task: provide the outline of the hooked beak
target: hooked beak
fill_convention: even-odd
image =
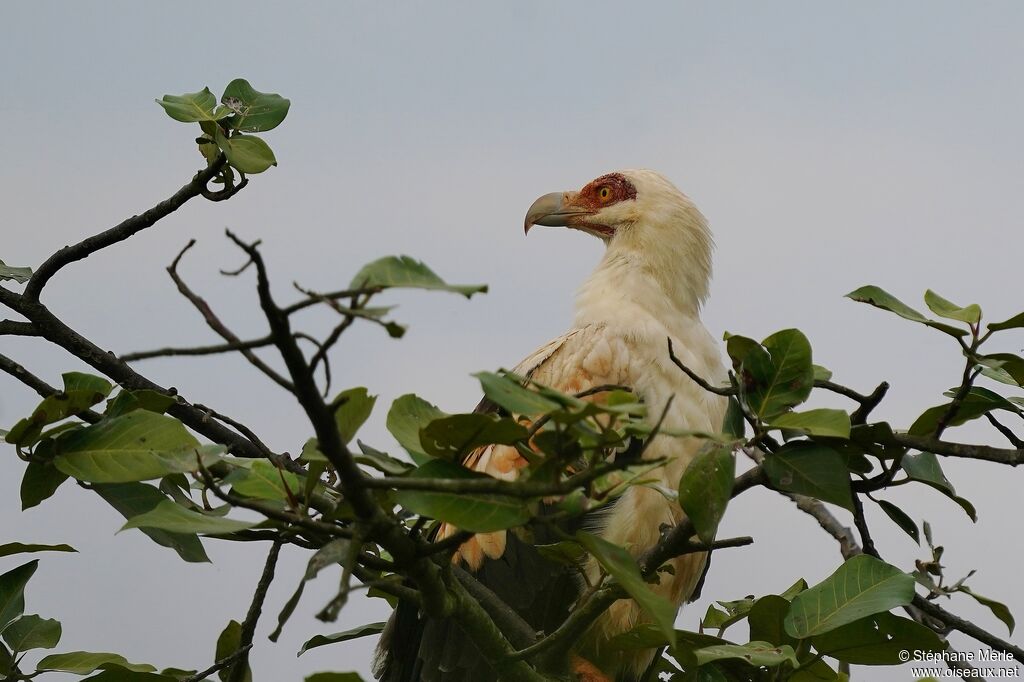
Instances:
[[[560,227],[572,226],[571,219],[577,216],[592,214],[594,212],[574,205],[574,203],[578,196],[578,192],[555,192],[540,197],[532,204],[527,213],[524,223],[524,233],[528,233],[533,225]]]

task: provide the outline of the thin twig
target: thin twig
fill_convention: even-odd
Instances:
[[[191,239],[167,268],[167,272],[174,282],[178,290],[200,313],[211,329],[229,343],[238,345],[237,350],[254,366],[270,379],[289,392],[295,392],[293,384],[268,365],[250,350],[241,345],[241,341],[218,317],[206,301],[191,290],[177,272],[178,265],[183,256],[195,245],[196,239]]]
[[[253,443],[263,452],[266,458],[276,464],[284,462],[291,463],[291,461],[279,454],[273,451],[248,427],[240,422],[205,405],[196,403],[194,407],[205,412],[214,418],[230,426],[250,440]],[[294,473],[305,472],[300,465],[297,470],[292,469]]]
[[[237,658],[230,671],[227,682],[242,682],[245,676],[248,660],[248,650],[252,645],[255,630],[267,592],[274,577],[276,565],[282,544],[278,539],[272,543],[259,581],[245,619],[241,625],[239,648],[247,650]]]
[[[990,412],[984,414],[988,420],[996,429],[1002,433],[1013,446],[1020,449],[1024,446],[1024,441],[1013,433],[1011,429],[1003,424]]]
[[[61,392],[33,374],[18,363],[4,355],[0,354],[0,370],[10,375],[37,393],[40,397],[46,398]],[[90,423],[95,423],[102,419],[101,415],[91,410],[86,410],[75,415]]]
[[[269,335],[258,339],[194,347],[168,347],[146,351],[140,351],[123,354],[118,357],[123,361],[128,362],[161,357],[186,356],[201,356],[219,354],[244,350],[251,350],[272,345],[273,341]]]
[[[100,250],[122,241],[151,226],[179,208],[192,198],[202,195],[210,180],[217,175],[226,163],[226,157],[221,153],[208,167],[198,172],[191,181],[170,197],[142,213],[125,220],[116,226],[89,237],[73,245],[63,247],[48,258],[34,273],[26,286],[23,296],[29,301],[38,301],[41,292],[46,284],[60,269],[73,262],[84,259]]]
[[[674,353],[672,338],[667,338],[669,358],[675,366],[681,370],[704,390],[722,396],[732,396],[736,394],[734,387],[717,387],[713,386],[680,361]]]
[[[973,638],[978,641],[983,643],[995,650],[1011,654],[1018,661],[1024,664],[1024,649],[999,638],[980,627],[944,609],[933,602],[916,594],[912,604],[931,617],[940,621],[949,627]]]
[[[212,665],[206,669],[183,679],[182,682],[202,682],[218,671],[222,670],[230,665],[237,659],[248,652],[252,647],[252,642],[246,646],[238,649],[227,656],[217,661]]]

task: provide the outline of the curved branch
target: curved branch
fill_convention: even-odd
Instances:
[[[179,208],[191,199],[204,193],[208,184],[221,170],[226,163],[226,157],[221,153],[212,164],[197,173],[192,180],[170,197],[142,213],[131,217],[113,227],[89,237],[73,245],[65,246],[50,256],[34,273],[27,284],[23,294],[29,301],[38,301],[40,295],[47,282],[61,269],[71,263],[83,259],[100,250],[125,240],[154,224]]]
[[[682,371],[703,389],[714,394],[722,396],[732,396],[736,394],[736,390],[732,387],[714,387],[688,367],[683,364],[674,353],[673,343],[671,338],[667,338],[669,357],[673,364]]]

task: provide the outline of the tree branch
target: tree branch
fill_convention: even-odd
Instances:
[[[39,336],[39,333],[31,323],[9,320],[0,320],[0,336],[6,335],[15,336]]]
[[[168,347],[146,351],[139,351],[120,355],[119,359],[125,362],[129,362],[160,357],[187,356],[200,356],[218,354],[236,351],[249,350],[272,345],[273,341],[269,335],[258,339],[194,347]]]
[[[229,655],[217,661],[212,665],[206,669],[183,679],[182,682],[202,682],[218,671],[222,670],[230,665],[241,656],[245,654],[253,647],[251,643],[246,647],[240,648]]]
[[[280,540],[272,542],[263,570],[245,619],[242,623],[239,646],[239,650],[244,650],[233,665],[228,676],[228,682],[243,682],[248,662],[248,652],[252,645],[255,630],[269,586],[273,580],[277,561],[281,547]]]
[[[202,195],[211,179],[217,175],[226,163],[226,157],[221,153],[212,164],[197,173],[192,180],[167,199],[157,204],[143,213],[124,220],[116,226],[89,237],[73,245],[66,246],[51,255],[34,273],[27,284],[23,296],[30,301],[37,301],[45,285],[60,269],[73,262],[83,259],[100,250],[122,241],[151,226],[179,208],[192,198]]]
[[[938,620],[950,628],[961,632],[987,645],[993,649],[1011,654],[1018,661],[1024,664],[1024,649],[999,638],[976,625],[948,611],[919,595],[915,595],[913,605],[929,616]]]
[[[61,392],[33,374],[18,363],[4,355],[0,354],[0,370],[5,372],[36,392],[40,397],[45,398]],[[90,423],[94,423],[101,420],[102,416],[91,410],[87,410],[75,415]]]
[[[1024,449],[1008,449],[979,445],[973,445],[949,442],[930,437],[913,435],[906,433],[894,433],[892,438],[885,444],[891,444],[931,452],[938,455],[973,459],[998,463],[1013,466],[1024,463]]]
[[[229,343],[238,346],[237,350],[254,366],[270,379],[289,392],[294,392],[294,385],[264,362],[248,348],[244,347],[241,341],[218,317],[206,301],[192,291],[178,274],[177,267],[184,254],[195,245],[196,240],[191,239],[167,268],[168,273],[174,282],[179,292],[199,311],[210,328]]]
[[[673,343],[670,337],[667,339],[669,357],[673,364],[682,371],[703,389],[714,394],[722,396],[731,396],[736,394],[736,390],[732,387],[714,387],[688,367],[683,364],[674,353]]]

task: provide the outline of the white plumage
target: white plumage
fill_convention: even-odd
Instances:
[[[602,176],[578,191],[547,195],[536,202],[527,217],[527,231],[532,223],[580,229],[600,237],[608,245],[603,259],[578,292],[574,327],[524,360],[513,371],[569,394],[604,384],[630,385],[647,406],[652,420],[657,418],[671,396],[675,396],[662,427],[668,431],[719,431],[726,401],[701,389],[669,361],[666,339],[671,338],[679,359],[713,384],[726,378],[718,347],[698,318],[710,281],[712,240],[705,219],[689,199],[660,174],[647,170],[629,170]],[[657,543],[660,525],[677,523],[682,512],[654,489],[633,486],[602,520],[601,535],[637,555]],[[651,651],[618,658],[601,649],[602,642],[640,622],[644,617],[633,600],[619,600],[594,626],[579,649],[600,660],[606,674],[623,680],[642,671],[650,661]],[[645,452],[645,457],[666,457],[670,462],[654,473],[667,488],[674,489],[702,442],[659,435]],[[664,575],[655,589],[679,605],[690,596],[703,568],[704,555],[692,554],[675,560],[675,575]],[[494,446],[471,454],[465,465],[499,478],[513,480],[525,462],[512,447]],[[480,534],[461,547],[456,558],[475,570],[486,558],[499,558],[505,550],[506,533]],[[585,569],[595,577],[599,569],[593,562]],[[443,527],[442,536],[453,531]]]

